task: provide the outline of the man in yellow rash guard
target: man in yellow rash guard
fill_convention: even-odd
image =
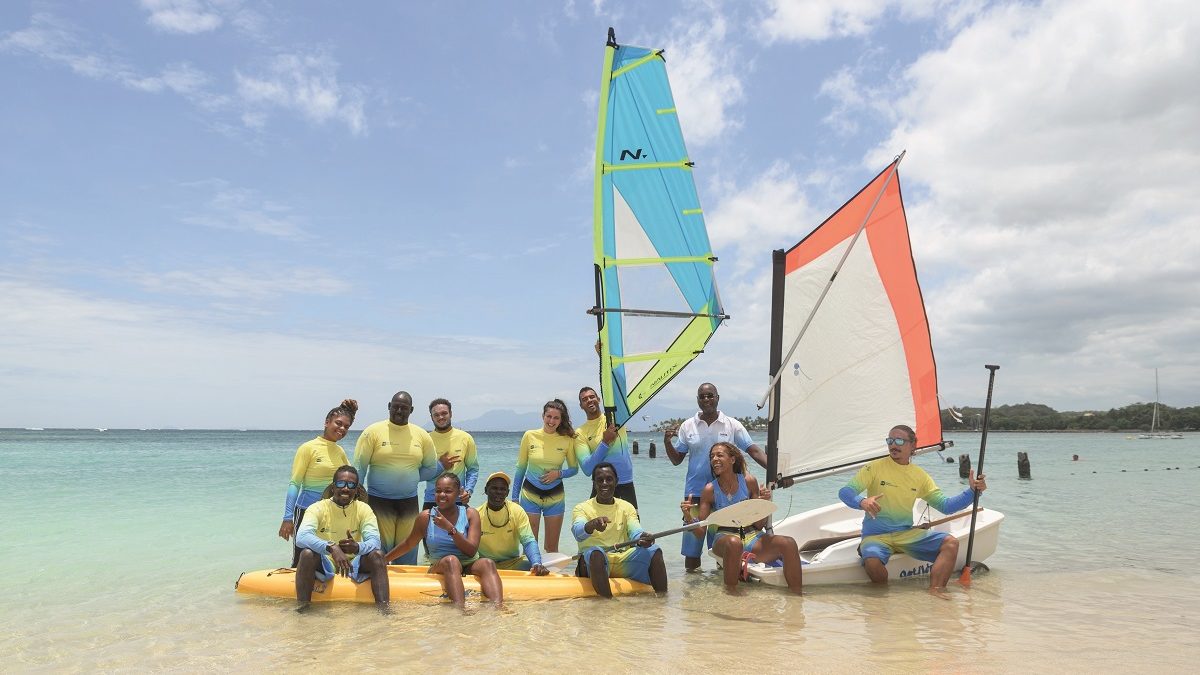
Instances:
[[[429,405],[429,413],[435,428],[431,433],[439,463],[444,471],[452,473],[459,477],[463,489],[458,502],[462,505],[468,505],[477,483],[479,468],[476,445],[472,436],[468,433],[452,426],[452,407],[450,401],[444,398],[436,398]],[[422,510],[427,510],[435,506],[434,494],[436,478],[427,482]]]
[[[839,493],[839,497],[847,506],[865,511],[859,552],[866,572],[872,582],[882,584],[888,581],[887,563],[893,553],[905,553],[919,560],[933,563],[930,573],[930,592],[940,595],[950,577],[958,555],[958,541],[953,535],[913,527],[913,507],[917,498],[922,499],[942,513],[951,514],[972,505],[976,491],[981,493],[987,488],[983,475],[976,478],[972,470],[969,475],[967,488],[961,493],[952,497],[945,496],[927,472],[911,462],[917,440],[913,429],[905,425],[897,425],[891,429],[886,439],[889,456],[865,464]],[[867,497],[859,497],[865,490]]]
[[[651,585],[658,594],[666,593],[668,583],[662,553],[651,535],[642,529],[637,513],[632,504],[614,496],[617,480],[616,471],[612,464],[605,462],[595,466],[592,478],[597,496],[574,506],[572,532],[579,545],[580,562],[575,575],[589,577],[597,594],[602,597],[611,598],[612,594],[609,578],[628,578]],[[605,548],[636,539],[635,545],[620,551],[606,551]]]
[[[329,581],[337,573],[359,583],[370,577],[375,602],[384,607],[389,603],[390,587],[386,564],[381,551],[377,521],[370,507],[360,500],[359,474],[352,466],[342,466],[334,473],[334,481],[325,489],[322,499],[308,508],[297,530],[296,541],[301,550],[296,573],[296,594],[302,610],[310,601],[316,580]]]
[[[629,502],[637,509],[638,505],[634,485],[632,458],[628,438],[625,429],[610,428],[602,411],[600,398],[594,389],[585,386],[581,388],[578,395],[580,408],[585,413],[586,421],[576,429],[576,438],[587,445],[588,452],[577,451],[579,463],[584,474],[590,477],[596,465],[606,461],[614,465],[618,478],[615,496]],[[595,496],[594,490],[591,496]]]
[[[539,576],[548,574],[548,570],[543,566],[540,552],[526,513],[518,504],[507,499],[511,480],[505,472],[495,472],[489,476],[485,484],[486,506],[480,509],[481,535],[478,550],[479,555],[494,560],[497,569],[520,570],[531,570]]]
[[[388,551],[407,538],[412,529],[420,507],[418,491],[420,481],[432,479],[439,471],[434,442],[427,431],[408,421],[413,409],[411,395],[402,391],[395,393],[388,407],[390,419],[374,423],[364,430],[357,441],[353,463],[362,476],[368,492],[368,503],[378,519],[382,549]],[[397,564],[417,564],[417,550],[415,548],[397,560]]]

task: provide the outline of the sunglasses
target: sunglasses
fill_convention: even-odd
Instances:
[[[338,480],[333,483],[336,488],[344,488],[355,489],[359,486],[357,481]]]
[[[900,438],[889,437],[885,439],[885,443],[889,446],[895,445],[901,447],[909,443],[908,439]]]

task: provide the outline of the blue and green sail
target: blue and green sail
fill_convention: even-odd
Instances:
[[[669,83],[662,51],[617,44],[610,28],[600,94],[594,189],[594,255],[596,282],[596,305],[592,310],[598,321],[601,395],[606,412],[621,427],[700,353],[725,317],[715,284],[713,254]]]

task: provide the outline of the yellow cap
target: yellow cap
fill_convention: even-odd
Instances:
[[[511,486],[511,481],[510,477],[504,471],[499,471],[494,473],[490,474],[485,482],[485,487],[494,479],[499,478],[503,479],[505,483]]]

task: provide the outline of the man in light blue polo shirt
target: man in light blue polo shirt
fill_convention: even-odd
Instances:
[[[698,388],[697,395],[698,413],[675,428],[664,431],[664,446],[672,465],[678,465],[687,459],[688,465],[683,498],[693,504],[692,518],[698,518],[700,496],[706,484],[711,481],[711,470],[709,466],[709,450],[716,442],[729,442],[747,454],[762,467],[766,467],[767,459],[763,450],[753,442],[745,427],[738,421],[721,413],[718,408],[719,398],[716,386],[711,383],[704,383]],[[709,533],[706,542],[685,530],[681,547],[686,569],[692,571],[699,569],[703,550],[713,544],[713,532]]]

